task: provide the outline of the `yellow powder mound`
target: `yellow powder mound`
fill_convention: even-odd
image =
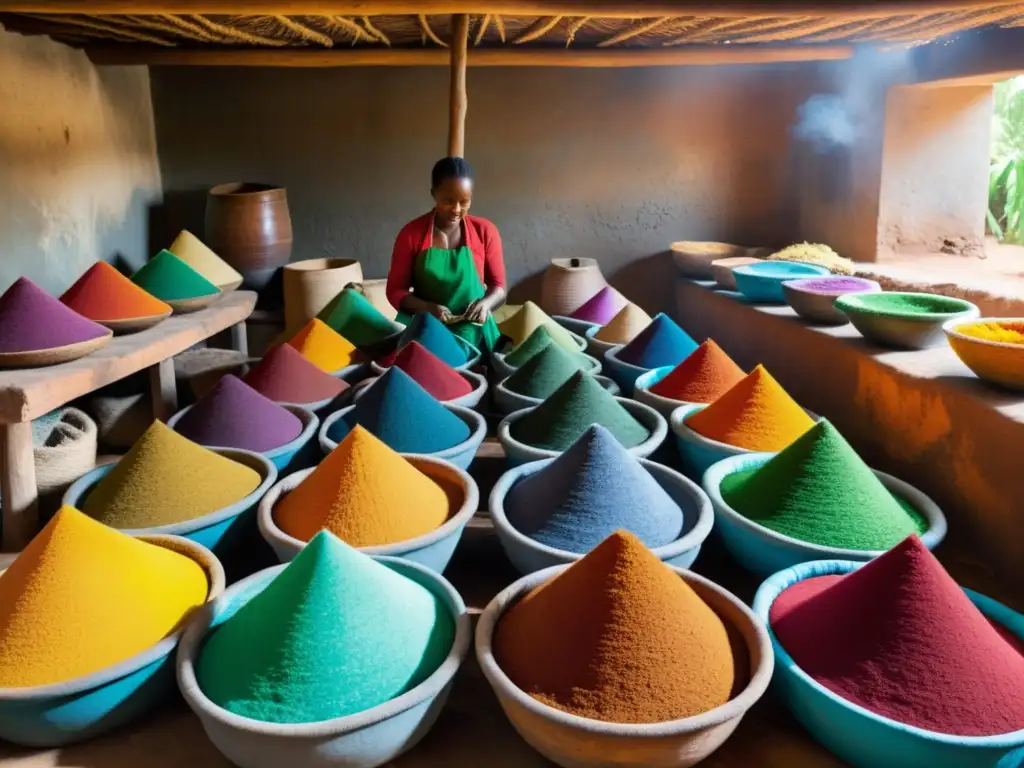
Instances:
[[[307,359],[326,372],[331,373],[359,361],[359,353],[355,346],[343,336],[318,319],[313,318],[287,342]]]
[[[187,556],[138,540],[91,520],[73,507],[64,506],[0,577],[0,687],[24,687],[58,683],[101,670],[144,651],[175,630],[190,611],[206,602],[209,586],[204,569]]]
[[[527,301],[520,310],[499,325],[499,330],[501,334],[510,338],[514,347],[525,341],[536,328],[542,325],[546,327],[553,341],[565,349],[578,352],[580,348],[568,331],[557,323],[533,302]]]
[[[424,535],[445,523],[449,516],[449,499],[444,489],[361,426],[356,426],[322,463],[274,508],[274,519],[283,532],[307,542],[322,529],[326,529],[353,547],[362,547],[391,544]]]
[[[828,268],[833,274],[853,275],[855,271],[853,262],[839,255],[828,245],[803,242],[789,246],[768,256],[768,260],[775,260],[808,263]]]
[[[601,341],[617,344],[625,344],[630,342],[652,322],[651,317],[638,306],[630,302],[621,310],[604,326],[596,333],[594,338]]]
[[[259,473],[247,466],[224,457],[191,441],[157,421],[153,423],[109,473],[91,490],[81,509],[91,517],[115,528],[130,530],[166,525],[194,519],[231,505],[249,495],[262,483]]]
[[[235,283],[242,280],[242,275],[238,272],[194,235],[187,230],[182,230],[168,249],[172,253],[217,286],[222,288],[227,285]]]

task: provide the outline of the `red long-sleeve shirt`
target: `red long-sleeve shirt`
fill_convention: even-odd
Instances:
[[[398,309],[402,299],[411,292],[413,287],[415,258],[421,253],[431,247],[433,239],[433,210],[407,224],[400,232],[395,243],[387,280],[386,295],[392,306]],[[482,282],[488,288],[505,287],[506,279],[501,240],[497,229],[493,223],[480,217],[465,215],[463,230],[464,235],[463,244],[469,247],[478,274]]]

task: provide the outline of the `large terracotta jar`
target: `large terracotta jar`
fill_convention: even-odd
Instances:
[[[205,219],[206,241],[222,258],[243,275],[245,287],[259,291],[267,286],[277,269],[288,263],[292,250],[293,232],[285,189],[263,184],[236,182],[215,186],[208,192]]]
[[[569,316],[604,287],[607,283],[596,260],[591,258],[554,258],[542,278],[540,307],[549,315]]]

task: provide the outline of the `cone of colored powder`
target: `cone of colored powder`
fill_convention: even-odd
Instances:
[[[529,397],[543,399],[549,396],[577,372],[585,369],[585,357],[574,354],[557,345],[552,343],[530,358],[503,382],[505,387],[515,393]]]
[[[777,452],[783,449],[812,427],[814,422],[762,366],[758,365],[754,370],[708,406],[688,417],[684,423],[699,434],[716,441],[751,451]]]
[[[308,360],[327,373],[332,373],[350,365],[360,362],[362,357],[354,345],[320,320],[313,318],[286,343],[298,351]]]
[[[564,451],[571,445],[594,423],[606,428],[624,447],[633,448],[650,438],[650,432],[589,374],[580,371],[575,374],[539,405],[511,424],[510,431],[511,437],[527,445],[551,451]]]
[[[505,357],[505,361],[509,366],[517,368],[545,348],[553,343],[551,336],[546,326],[540,325],[524,341],[510,351]]]
[[[473,385],[457,371],[445,363],[417,341],[412,341],[402,347],[394,362],[394,366],[402,370],[436,399],[440,401],[452,400],[468,394],[473,391]]]
[[[44,291],[25,277],[20,277],[0,298],[0,353],[12,353],[42,350],[66,346],[109,335],[108,329],[84,317]]]
[[[219,288],[168,250],[162,250],[133,275],[132,282],[159,299],[166,301],[175,301],[208,296],[219,292]]]
[[[605,286],[578,309],[572,313],[571,318],[601,325],[607,324],[629,303],[621,293],[611,286]]]
[[[63,303],[83,316],[98,322],[125,320],[168,314],[173,310],[169,305],[146,292],[106,262],[99,261],[88,269],[60,298]]]
[[[464,365],[468,359],[467,351],[459,342],[453,333],[442,323],[429,313],[418,313],[412,320],[400,336],[397,348],[377,361],[380,366],[387,367],[393,365],[398,352],[411,342],[416,341],[452,368]]]
[[[200,565],[185,555],[136,539],[93,521],[72,507],[63,506],[0,576],[0,689],[54,684],[95,672],[143,652],[174,631],[194,608],[206,602],[209,587],[206,573]]]
[[[259,472],[198,445],[173,430],[156,420],[89,493],[81,509],[91,517],[114,528],[130,530],[161,526],[192,520],[233,505],[253,492],[262,482]]]
[[[216,286],[223,289],[227,286],[236,286],[243,280],[242,275],[238,272],[198,238],[187,230],[182,230],[168,249],[173,254]]]
[[[274,520],[281,530],[299,540],[308,541],[322,529],[326,529],[355,548],[388,545],[416,538],[432,531],[444,524],[449,517],[450,502],[444,489],[364,428],[356,426],[313,472],[277,504],[273,511]]]
[[[510,338],[513,346],[518,346],[528,338],[538,326],[544,326],[555,343],[571,351],[579,351],[580,347],[566,329],[559,325],[546,314],[541,308],[529,300],[513,315],[499,325],[499,330],[503,336]]]
[[[645,329],[619,351],[617,356],[619,360],[636,366],[649,369],[677,365],[697,349],[697,343],[670,318],[663,313],[659,313]]]
[[[346,287],[316,317],[359,348],[371,346],[399,332],[402,327],[389,320],[381,313],[358,291]]]
[[[516,529],[538,542],[561,550],[578,553],[588,552],[617,530],[624,529],[633,534],[647,547],[660,547],[675,541],[681,533],[684,520],[682,510],[640,463],[603,426],[593,425],[567,450],[539,472],[528,475],[510,489],[504,503],[506,517]]]
[[[649,389],[651,393],[673,400],[695,403],[711,403],[744,378],[744,372],[713,340],[708,339],[680,363],[666,376]]]
[[[629,303],[609,322],[600,329],[593,337],[597,340],[613,344],[627,344],[642,332],[653,320],[637,305]]]
[[[351,411],[338,420],[351,428],[358,424],[371,432],[393,450],[403,453],[434,453],[454,447],[470,439],[470,429],[464,421],[446,408],[402,370],[393,366],[367,388],[355,403]]]
[[[892,720],[934,732],[964,736],[990,736],[1024,730],[1024,647],[1009,631],[994,625],[982,614],[915,535],[852,573],[809,578],[785,590],[771,605],[770,622],[777,639],[802,670],[836,695]]]
[[[285,445],[298,437],[303,429],[302,421],[292,413],[256,391],[235,376],[229,374],[222,377],[215,386],[200,398],[175,425],[175,431],[200,445],[236,448],[259,452],[269,451]]]
[[[640,543],[631,533],[616,531],[589,554],[512,606],[498,623],[494,638],[495,661],[518,688],[545,704],[579,716],[615,723],[655,723],[690,717],[713,709],[729,701],[735,677],[734,662],[726,629],[720,618],[681,578]]]
[[[347,383],[327,373],[306,358],[293,347],[283,343],[269,350],[257,366],[250,370],[244,379],[245,383],[266,397],[279,403],[311,404],[334,398],[350,387]]]
[[[454,620],[444,604],[429,589],[322,532],[264,588],[215,630],[201,651],[196,670],[199,687],[214,703],[235,714],[264,722],[285,723],[319,722],[368,710],[411,690],[432,674],[445,661],[454,641]]]
[[[836,429],[823,419],[760,467],[731,474],[722,479],[721,490],[724,501],[743,516],[780,534],[818,545],[859,550],[884,550],[893,547],[909,535],[927,530],[927,520],[908,503],[894,497]]]

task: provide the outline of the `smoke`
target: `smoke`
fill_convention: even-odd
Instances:
[[[798,108],[797,122],[792,131],[796,138],[811,145],[816,153],[823,154],[829,153],[837,148],[850,146],[857,139],[858,131],[854,116],[842,96],[835,94],[818,94],[810,98]]]

